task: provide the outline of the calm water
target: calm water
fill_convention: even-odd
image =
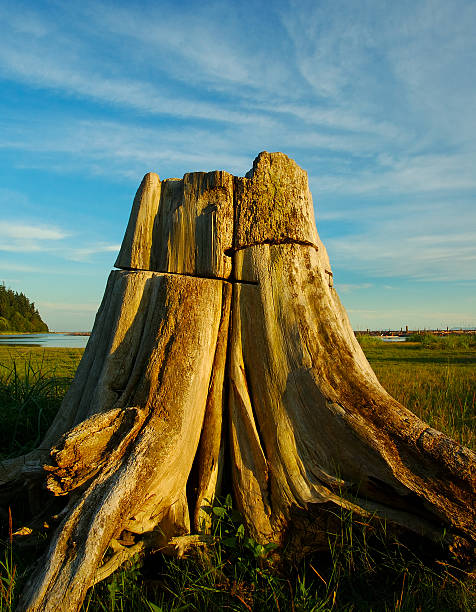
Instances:
[[[20,334],[0,335],[0,345],[23,346],[36,346],[45,347],[84,348],[89,340],[89,336],[76,336],[59,333],[45,333],[41,334]]]
[[[59,333],[51,334],[22,334],[0,335],[0,345],[32,346],[53,347],[76,348],[84,348],[88,342],[89,336],[75,336]],[[401,342],[406,340],[406,338],[398,337],[382,338],[383,342]]]

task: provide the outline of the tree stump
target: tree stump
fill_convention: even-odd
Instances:
[[[357,341],[332,283],[332,273],[325,248],[318,237],[306,173],[282,153],[260,153],[247,177],[235,177],[223,171],[188,173],[183,178],[160,181],[156,174],[147,174],[138,190],[115,270],[111,272],[91,336],[75,378],[54,421],[39,448],[25,456],[2,462],[0,474],[2,502],[32,526],[44,521],[54,526],[47,550],[35,568],[20,601],[20,610],[78,610],[90,586],[107,576],[133,554],[146,548],[176,547],[178,553],[190,544],[205,542],[211,524],[208,509],[221,486],[223,473],[231,474],[234,500],[252,537],[264,544],[273,542],[288,554],[301,555],[326,545],[329,509],[346,508],[363,517],[379,519],[434,540],[443,540],[456,554],[472,555],[476,538],[474,453],[430,427],[398,403],[380,386]]]

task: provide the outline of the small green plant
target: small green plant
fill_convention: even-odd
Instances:
[[[289,590],[288,582],[274,570],[272,554],[276,547],[274,544],[262,545],[246,534],[241,514],[233,508],[231,495],[227,495],[224,499],[215,499],[214,504],[210,509],[212,517],[212,526],[211,531],[215,538],[215,543],[204,552],[199,552],[186,559],[171,559],[160,555],[160,574],[165,588],[153,598],[148,599],[151,610],[215,610],[219,609],[244,610],[258,609],[269,610],[279,610],[276,603],[283,600],[284,592]]]
[[[0,561],[0,612],[9,612],[12,610],[16,581],[16,564],[14,563],[13,548],[12,521],[11,511],[9,507],[8,512],[8,541],[4,548],[4,555],[3,560]]]
[[[219,546],[222,546],[241,555],[246,551],[251,554],[256,561],[267,559],[277,545],[273,543],[262,545],[252,538],[245,535],[245,530],[241,514],[232,507],[232,498],[229,493],[224,500],[216,499],[212,511],[215,518],[212,531],[214,535],[218,537]]]

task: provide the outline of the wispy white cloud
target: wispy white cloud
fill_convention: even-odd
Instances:
[[[324,99],[340,99],[346,88],[354,83],[356,74],[362,74],[362,67],[365,63],[370,34],[370,26],[364,20],[356,18],[357,8],[347,4],[344,8],[337,2],[326,4],[311,2],[302,3],[295,0],[291,0],[289,11],[286,7],[281,10],[282,22],[294,46],[297,69],[316,95]]]
[[[0,18],[4,24],[8,26],[8,30],[17,34],[26,34],[35,37],[42,37],[48,35],[51,29],[42,17],[33,8],[33,10],[23,4],[20,12],[17,2],[10,2],[7,0],[0,6]]]
[[[66,257],[71,260],[80,262],[89,261],[92,255],[95,255],[99,253],[109,253],[107,252],[117,253],[119,250],[121,245],[119,244],[107,245],[109,244],[97,244],[80,248],[72,249],[66,254]]]
[[[21,240],[35,240],[39,241],[48,240],[60,240],[66,238],[69,234],[62,229],[52,226],[36,225],[21,223],[4,221],[0,221],[0,234],[9,238]]]
[[[433,321],[434,327],[459,324],[462,326],[476,326],[476,318],[474,312],[452,310],[435,310],[429,313],[425,308],[417,309],[409,307],[403,314],[401,308],[397,309],[359,309],[349,308],[348,311],[353,317],[362,317],[377,322],[382,323],[389,320],[402,321],[402,315],[407,319],[419,320],[423,323]],[[427,325],[427,329],[432,327]],[[425,326],[422,323],[421,328]],[[385,325],[384,329],[389,326]]]
[[[65,56],[58,56],[42,44],[26,47],[6,38],[0,44],[0,72],[5,77],[37,87],[59,90],[64,94],[70,96],[78,96],[114,105],[125,106],[140,111],[152,114],[171,116],[186,119],[197,119],[241,124],[264,123],[271,127],[273,121],[264,115],[258,116],[254,113],[239,111],[211,102],[206,102],[195,97],[190,99],[176,96],[150,82],[132,78],[125,75],[115,76],[93,66],[85,70],[81,61]]]
[[[11,273],[12,272],[17,272],[32,273],[43,272],[42,268],[38,266],[34,266],[27,264],[12,262],[10,261],[0,260],[0,271]]]
[[[57,260],[68,260],[78,262],[90,262],[94,256],[103,253],[119,252],[120,244],[96,243],[92,244],[84,241],[83,237],[76,232],[76,235],[56,226],[48,226],[30,222],[24,223],[5,221],[0,221],[0,251],[27,255],[32,253],[48,255]],[[5,264],[5,269],[29,272],[42,269],[30,265],[12,264]],[[76,246],[79,242],[82,246]]]
[[[456,232],[450,228],[447,234],[426,234],[424,224],[417,223],[414,228],[410,220],[402,220],[391,222],[383,221],[372,224],[363,232],[357,232],[344,238],[332,238],[327,241],[327,246],[333,260],[337,259],[341,268],[357,271],[371,278],[396,278],[403,280],[450,282],[476,280],[476,243],[473,232]]]
[[[112,6],[108,3],[99,4],[86,2],[84,6],[84,14],[102,23],[107,35],[130,41],[132,49],[139,47],[141,54],[145,53],[144,61],[153,61],[154,57],[167,55],[169,66],[158,66],[158,70],[171,69],[177,72],[176,78],[189,82],[204,81],[211,83],[220,83],[229,82],[246,86],[252,85],[256,78],[256,66],[252,63],[250,53],[246,51],[246,31],[240,31],[236,13],[233,6],[228,6],[226,11],[221,11],[220,19],[209,19],[210,6],[197,7],[193,14],[176,6],[170,5],[167,10],[152,6],[146,11],[138,10],[132,6]],[[222,7],[216,3],[215,9],[219,11]]]
[[[167,171],[178,168],[208,170],[212,168],[241,172],[249,169],[250,157],[233,152],[229,148],[230,132],[223,130],[217,133],[198,128],[180,131],[170,127],[156,128],[135,123],[87,119],[73,119],[66,125],[59,125],[49,116],[39,123],[28,123],[20,120],[14,121],[3,130],[4,138],[0,145],[0,149],[27,151],[35,155],[31,161],[24,158],[26,164],[35,167],[70,172],[79,167],[87,168],[93,174],[119,175],[136,178],[150,170],[157,170],[161,175],[164,166]],[[46,130],[49,135],[48,139],[43,138]],[[54,156],[61,155],[61,160]]]
[[[90,47],[73,38],[74,44],[59,30],[52,35],[23,38],[16,32],[0,42],[1,70],[6,77],[37,87],[52,89],[68,96],[78,96],[113,105],[123,106],[154,115],[165,115],[188,120],[219,121],[234,127],[239,125],[248,130],[247,138],[257,130],[260,141],[269,140],[269,131],[289,137],[280,139],[283,147],[296,145],[296,126],[288,123],[298,121],[337,130],[337,133],[301,133],[300,146],[328,148],[332,150],[356,151],[374,149],[378,140],[400,137],[399,130],[388,121],[374,118],[338,101],[330,107],[322,106],[315,100],[310,101],[292,64],[293,60],[279,46],[272,49],[278,55],[275,62],[269,62],[269,49],[265,40],[244,45],[239,15],[233,15],[227,28],[204,15],[190,19],[176,12],[169,14],[139,11],[134,8],[114,7],[89,3],[82,17],[89,27],[95,20],[116,54],[122,55],[125,40],[131,40],[127,48],[134,58],[137,77],[132,78],[127,68],[121,71],[108,63],[104,56],[92,53]],[[148,62],[155,62],[157,56],[173,50],[179,59],[160,66],[157,79],[146,66]],[[176,87],[172,83],[182,80],[215,90],[217,96],[202,96],[203,89]],[[369,146],[365,133],[374,135]],[[123,60],[126,67],[131,60],[129,56]],[[61,54],[56,53],[58,46],[64,47]],[[352,132],[352,139],[345,135],[347,131]],[[76,24],[82,24],[75,13]]]
[[[305,123],[329,128],[333,128],[342,132],[348,131],[354,134],[373,134],[386,138],[401,139],[402,135],[396,126],[385,120],[374,120],[369,116],[360,114],[354,110],[341,106],[329,108],[310,104],[303,101],[290,101],[273,103],[271,101],[261,104],[255,104],[256,107],[269,113],[280,113],[291,116]]]
[[[69,234],[63,230],[57,227],[40,224],[22,223],[6,221],[0,221],[0,251],[13,252],[34,252],[51,250],[52,247],[51,242],[53,242],[65,239]]]
[[[63,22],[54,23],[39,11],[30,10],[26,20],[29,37],[21,37],[22,27],[13,10],[3,14],[9,20],[12,33],[0,42],[3,71],[7,77],[34,86],[158,116],[166,115],[188,121],[219,120],[230,130],[219,154],[229,157],[239,151],[268,149],[269,143],[280,149],[315,149],[346,153],[358,158],[376,157],[376,163],[350,168],[346,174],[337,166],[320,178],[320,190],[360,193],[401,190],[410,191],[474,187],[470,169],[475,159],[466,151],[441,154],[428,153],[428,146],[437,136],[434,130],[424,130],[420,111],[409,107],[410,97],[400,94],[412,89],[410,54],[405,49],[413,45],[415,56],[423,66],[436,63],[425,47],[441,29],[442,19],[449,32],[444,41],[456,58],[464,43],[454,43],[448,10],[436,11],[425,2],[418,8],[417,24],[430,23],[426,30],[414,25],[415,19],[397,7],[386,7],[385,15],[373,5],[351,9],[341,4],[283,3],[267,11],[275,31],[267,30],[255,39],[241,28],[245,7],[239,10],[229,6],[215,19],[209,19],[220,7],[206,3],[191,16],[171,5],[164,11],[149,5],[145,11],[131,5],[85,2],[72,13],[65,7],[61,13]],[[95,155],[95,142],[110,137],[112,151],[117,135],[98,131],[92,140],[74,139],[68,121],[57,129],[69,131],[63,138],[72,154]],[[170,159],[186,156],[193,164],[192,141],[184,143],[175,125],[176,141],[162,151]],[[210,157],[219,131],[208,125],[196,157]],[[99,40],[91,35],[91,24],[96,24],[110,50],[107,54],[98,51]],[[389,168],[376,155],[386,151],[394,154]],[[472,50],[469,26],[458,33]],[[70,167],[67,159],[58,163],[48,160],[52,168]],[[278,27],[283,31],[277,46],[271,37]],[[141,155],[150,159],[155,153],[146,147]],[[365,20],[365,11],[375,11],[375,19]],[[12,139],[3,146],[21,145],[21,140]],[[394,23],[398,23],[402,41],[394,34]],[[138,146],[130,148],[132,157],[139,158]],[[461,74],[456,70],[457,84],[461,90]],[[193,83],[193,87],[176,86],[178,82]],[[271,39],[274,61],[269,61]],[[393,93],[399,97],[398,106],[393,103]]]
[[[476,150],[472,152],[464,152],[449,154],[428,154],[395,159],[385,156],[384,160],[377,160],[371,169],[353,170],[344,168],[342,174],[337,174],[311,177],[311,183],[318,191],[348,194],[377,194],[381,196],[396,193],[417,193],[468,190],[476,190],[476,176],[474,170],[476,166]]]

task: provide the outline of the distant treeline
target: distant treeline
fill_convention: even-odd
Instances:
[[[49,332],[48,327],[42,320],[39,313],[34,304],[22,293],[18,293],[8,288],[6,288],[4,284],[0,284],[0,332]]]

